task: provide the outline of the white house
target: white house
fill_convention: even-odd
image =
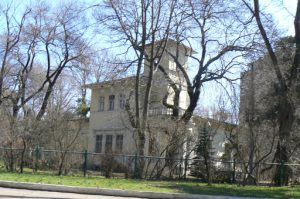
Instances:
[[[125,104],[128,99],[133,105],[135,76],[124,78],[110,81],[106,81],[87,85],[92,91],[90,115],[88,150],[95,153],[101,153],[112,152],[118,154],[137,154],[137,147],[135,135],[129,121],[128,114],[125,110]],[[179,135],[169,135],[161,128],[168,128],[169,131],[172,131],[172,127],[176,128],[172,122],[170,122],[171,110],[166,108],[162,102],[167,92],[169,94],[166,102],[172,103],[174,93],[171,92],[170,86],[164,77],[163,73],[158,70],[154,73],[149,114],[149,123],[154,124],[154,129],[155,133],[153,137],[149,136],[146,139],[147,154],[156,156],[167,155],[166,145],[167,141],[172,142],[172,138]],[[174,82],[182,85],[182,89],[180,93],[179,104],[180,110],[185,110],[189,104],[189,100],[184,80],[176,66],[174,59],[169,54],[164,53],[161,59],[161,64]],[[190,53],[194,52],[189,48],[183,45],[177,46],[176,42],[169,40],[166,47],[166,51],[173,53],[177,50],[178,60],[184,66],[187,71],[188,68],[187,61]],[[215,156],[220,157],[225,153],[226,135],[226,129],[224,125],[220,125],[213,138],[213,143],[215,150]],[[204,121],[199,119],[199,117],[194,117],[190,123],[187,134],[185,134],[195,141]],[[190,150],[194,147],[191,144],[185,143],[178,154],[183,157],[187,149]],[[148,66],[146,61],[142,78],[147,78]],[[156,148],[156,153],[151,153],[154,144]],[[143,93],[143,89],[141,89],[141,96]]]

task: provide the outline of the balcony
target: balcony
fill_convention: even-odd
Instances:
[[[149,116],[171,116],[172,114],[172,109],[168,108],[153,108],[149,110]],[[179,109],[179,116],[182,116],[183,115],[185,110],[180,108]]]

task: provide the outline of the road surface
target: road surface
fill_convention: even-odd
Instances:
[[[139,199],[141,198],[123,197],[108,196],[96,195],[90,195],[80,194],[68,193],[52,192],[42,191],[30,190],[18,189],[4,188],[0,187],[0,199],[118,199],[116,198],[123,199]]]

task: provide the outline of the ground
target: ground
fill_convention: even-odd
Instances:
[[[20,198],[29,199],[101,199],[112,199],[121,198],[121,197],[108,196],[90,195],[81,194],[65,193],[55,192],[39,191],[27,190],[19,189],[1,188],[0,186],[0,198],[3,199],[22,199]],[[123,199],[140,199],[138,198],[126,197],[122,197],[122,198]]]

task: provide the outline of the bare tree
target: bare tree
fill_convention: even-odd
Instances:
[[[161,57],[165,50],[167,40],[169,36],[169,31],[174,8],[176,1],[167,2],[159,0],[147,1],[143,0],[139,1],[133,1],[123,2],[110,0],[112,1],[105,1],[105,8],[107,8],[107,14],[101,15],[100,20],[108,27],[111,32],[115,33],[119,40],[129,45],[136,57],[132,62],[136,65],[136,70],[134,106],[134,119],[131,124],[137,134],[138,155],[145,155],[146,128],[148,120],[150,97],[152,89],[153,80],[153,76],[161,59]],[[145,62],[145,78],[141,78],[142,72],[143,62]],[[140,171],[140,176],[142,173],[143,165],[141,162]],[[155,43],[160,40],[160,44]],[[141,95],[141,91],[143,89],[143,95]],[[142,89],[142,84],[144,85]]]
[[[176,65],[176,74],[178,79],[171,78],[171,74],[164,70],[164,65],[159,65],[159,70],[164,76],[170,87],[169,91],[167,92],[163,101],[164,106],[172,110],[172,116],[174,121],[187,125],[191,119],[196,108],[199,102],[199,98],[204,84],[208,84],[209,82],[226,80],[230,82],[239,79],[231,75],[235,68],[241,64],[240,58],[246,55],[251,48],[252,42],[245,42],[250,36],[246,34],[244,29],[239,27],[239,23],[234,14],[237,12],[231,7],[231,3],[217,0],[215,1],[186,1],[178,3],[173,20],[173,27],[170,31],[170,37],[174,39],[175,44],[175,49],[173,52],[166,50],[166,52],[174,61]],[[193,64],[196,74],[191,77],[188,72],[185,62],[181,61],[180,52],[193,59]],[[189,103],[187,107],[183,110],[179,107],[180,95],[187,93]],[[171,103],[167,103],[167,98],[171,98]],[[186,153],[186,159],[188,159],[190,153]],[[199,51],[198,55],[195,50]]]
[[[20,37],[24,27],[25,20],[31,11],[30,9],[26,9],[22,14],[20,19],[18,19],[12,16],[11,13],[14,9],[11,4],[5,7],[1,7],[1,16],[3,17],[5,26],[5,30],[2,34],[5,39],[1,46],[1,60],[0,81],[0,105],[4,96],[3,96],[7,88],[4,84],[5,78],[9,70],[9,66],[8,60],[9,60],[14,48],[17,46],[20,41]]]
[[[230,3],[227,4],[223,1],[190,1],[182,2],[176,16],[176,26],[170,33],[177,43],[177,51],[168,53],[175,61],[177,70],[181,77],[181,84],[175,82],[161,69],[175,94],[173,104],[164,104],[169,108],[173,109],[173,113],[177,116],[179,106],[178,105],[179,93],[182,92],[182,85],[184,86],[189,98],[189,105],[180,119],[180,121],[186,123],[190,120],[197,105],[203,84],[221,79],[230,80],[236,79],[230,76],[230,71],[240,64],[239,59],[247,53],[251,48],[251,43],[244,42],[247,36],[243,34],[243,29],[238,28],[238,22],[233,15],[234,10],[230,7]],[[196,75],[191,79],[186,68],[178,58],[179,50],[184,42],[189,44],[190,48],[185,47],[185,53],[193,59],[196,71]],[[195,55],[194,51],[199,49],[193,48],[194,44],[200,46],[199,51],[199,56]],[[236,27],[234,34],[232,27]]]
[[[79,150],[83,150],[85,147],[86,134],[87,126],[87,122],[85,117],[81,117],[76,114],[74,105],[72,105],[73,99],[75,98],[75,94],[71,92],[69,88],[60,81],[56,86],[54,92],[49,101],[49,105],[47,109],[47,116],[43,119],[48,122],[43,127],[47,133],[43,134],[48,137],[48,142],[43,144],[43,146],[59,151],[56,155],[58,175],[67,174],[72,166],[81,164],[81,159],[76,158],[73,156],[68,155],[70,151]]]
[[[38,126],[47,110],[47,105],[56,83],[61,76],[62,72],[73,66],[74,64],[87,55],[86,50],[88,45],[84,38],[84,36],[87,26],[83,19],[84,14],[79,17],[76,15],[83,10],[74,4],[68,4],[62,5],[58,11],[54,11],[46,5],[37,5],[30,8],[25,8],[19,21],[11,4],[3,10],[4,16],[4,22],[6,25],[6,30],[2,33],[6,38],[1,45],[1,55],[3,55],[0,79],[0,99],[2,108],[6,109],[7,116],[10,123],[10,129],[8,133],[11,137],[6,144],[11,148],[15,146],[22,147],[22,154],[20,167],[20,171],[23,171],[24,154],[29,145],[33,145],[33,141],[37,135],[42,133],[35,134],[39,128]],[[19,141],[12,139],[17,136]],[[11,163],[11,170],[15,167]]]
[[[80,8],[77,8],[73,5],[69,4],[64,6],[58,13],[53,13],[52,16],[41,16],[41,19],[44,24],[43,31],[45,31],[41,36],[41,44],[44,49],[44,55],[46,59],[46,80],[43,85],[46,86],[46,90],[44,98],[40,109],[36,117],[39,121],[45,113],[48,100],[52,92],[53,88],[61,73],[74,62],[84,57],[87,49],[87,44],[83,36],[86,32],[87,26],[84,22],[84,15],[78,15],[78,10],[80,13]],[[53,22],[46,21],[49,17],[53,17]]]
[[[131,63],[136,63],[135,99],[134,112],[129,114],[132,127],[136,130],[138,137],[138,154],[141,155],[145,154],[145,140],[147,133],[146,129],[148,122],[150,96],[153,88],[153,77],[157,69],[162,73],[171,88],[165,96],[163,100],[164,106],[172,110],[174,121],[181,123],[185,125],[189,122],[198,103],[200,94],[204,83],[216,80],[223,79],[231,80],[230,71],[240,64],[240,59],[251,47],[251,42],[246,41],[250,36],[246,33],[244,29],[239,27],[239,22],[232,13],[236,13],[229,2],[214,0],[216,1],[172,1],[168,3],[165,1],[150,1],[128,2],[106,1],[104,5],[107,10],[104,14],[100,14],[99,21],[105,24],[109,29],[110,33],[116,36],[115,42],[122,43],[130,45],[126,52],[132,49],[136,56]],[[164,64],[159,61],[163,54],[172,58],[175,62],[179,80],[174,81],[166,70]],[[196,75],[192,78],[190,78],[186,67],[179,56],[180,53],[193,58],[196,66]],[[189,104],[188,106],[181,116],[180,112],[179,99],[182,92],[186,92],[189,98]],[[145,85],[145,90],[141,93],[141,73],[143,62],[145,62],[145,80],[143,81]],[[175,45],[175,51],[171,51],[165,48],[170,38]],[[194,55],[194,45],[200,46],[199,55]],[[168,98],[172,98],[172,103],[168,103]]]
[[[278,131],[279,137],[276,148],[275,156],[273,161],[278,162],[287,162],[291,159],[294,152],[299,144],[297,144],[297,136],[295,133],[297,130],[297,126],[296,121],[298,117],[297,110],[299,98],[297,94],[297,84],[298,78],[297,71],[299,67],[299,42],[300,34],[299,30],[300,8],[299,9],[300,2],[298,2],[294,25],[295,25],[295,38],[296,48],[293,63],[286,66],[287,70],[283,70],[281,66],[287,63],[282,63],[279,59],[271,39],[271,36],[267,30],[268,24],[263,20],[266,15],[262,14],[260,2],[259,0],[253,0],[252,2],[242,0],[244,4],[250,12],[257,26],[257,28],[265,45],[266,50],[275,75],[280,93],[278,97],[277,121],[279,130]],[[280,169],[278,165],[274,176],[274,180],[278,186],[280,184],[279,177]],[[287,185],[290,178],[290,169],[286,169],[284,174],[285,178],[283,184]]]

